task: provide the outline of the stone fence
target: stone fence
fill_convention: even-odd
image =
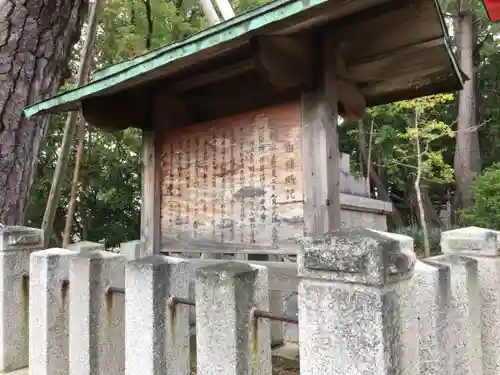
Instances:
[[[195,353],[197,374],[260,375],[272,373],[271,350],[271,321],[284,318],[270,313],[269,285],[272,278],[270,267],[242,262],[220,261],[205,265],[174,257],[158,256],[132,260],[139,243],[125,244],[127,256],[103,251],[99,244],[81,243],[66,249],[40,250],[41,232],[33,228],[5,227],[0,238],[2,269],[0,276],[1,315],[0,328],[0,371],[7,372],[29,366],[32,375],[189,375]],[[300,243],[297,271],[298,278],[300,374],[375,375],[391,374],[492,375],[500,372],[500,232],[471,227],[445,232],[442,237],[443,255],[420,261],[415,259],[412,238],[367,229],[350,229],[319,237],[305,239]],[[192,342],[189,323],[192,306],[196,309],[196,342]],[[194,299],[190,292],[190,285],[194,281]]]

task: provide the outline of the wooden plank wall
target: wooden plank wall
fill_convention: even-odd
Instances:
[[[158,142],[161,159],[161,244],[165,245],[172,242],[194,240],[210,243],[224,243],[246,247],[256,245],[277,248],[303,232],[303,223],[301,144],[301,115],[299,102],[262,109],[236,116],[193,125],[165,133]]]

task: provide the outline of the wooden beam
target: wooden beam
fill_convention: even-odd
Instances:
[[[246,59],[227,66],[204,73],[195,76],[169,85],[169,90],[176,92],[181,92],[190,90],[213,83],[222,81],[226,79],[252,70],[255,66],[253,59]]]
[[[304,200],[304,220],[306,234],[313,235],[327,233],[340,227],[340,189],[339,182],[340,176],[338,138],[337,129],[338,123],[337,98],[338,92],[337,67],[339,48],[335,40],[328,32],[323,38],[321,68],[323,75],[319,86],[315,91],[303,92],[301,104],[302,118],[302,157]]]
[[[439,47],[445,43],[444,39],[440,37],[436,39],[426,40],[422,42],[418,42],[409,44],[399,48],[387,50],[377,53],[352,60],[349,63],[348,74],[355,75],[354,70],[362,69],[367,69],[366,65],[373,65],[382,60],[386,60],[397,56],[415,53],[416,52],[421,52],[435,47]]]
[[[337,37],[342,41],[344,48],[344,55],[347,61],[352,62],[364,59],[371,56],[397,50],[406,46],[435,39],[442,39],[442,31],[439,22],[435,22],[437,16],[434,2],[425,0],[413,0],[411,1],[399,1],[392,11],[385,12],[362,23],[352,23],[336,29]]]
[[[166,90],[165,88],[157,87],[153,92],[153,121],[154,127],[159,131],[163,131],[166,127],[171,128],[177,126],[184,125],[193,122],[193,117],[190,113],[185,103],[179,93],[172,93],[170,89]]]
[[[313,50],[314,44],[311,38],[302,38],[287,36],[261,36],[251,40],[251,44],[254,51],[255,64],[256,68],[260,75],[273,85],[283,89],[301,86],[309,88],[313,87],[314,83],[314,67],[315,63]]]
[[[108,96],[88,98],[82,102],[82,112],[83,116],[87,122],[101,129],[109,131],[119,131],[131,127],[140,127],[145,121],[146,117],[146,102],[142,92],[137,91],[135,92],[126,92]]]
[[[153,129],[143,131],[143,136],[142,157],[143,163],[142,186],[141,223],[141,240],[143,245],[142,250],[141,257],[160,253],[160,211],[161,205],[160,178],[161,164],[157,142],[157,132]]]

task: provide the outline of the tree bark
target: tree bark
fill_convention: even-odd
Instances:
[[[22,117],[23,107],[37,102],[56,93],[62,82],[68,75],[68,61],[72,45],[79,39],[82,23],[86,13],[87,0],[16,0],[0,1],[0,222],[6,225],[19,225],[23,224],[26,201],[34,179],[40,146],[48,125],[48,116],[35,117],[27,119]]]
[[[469,78],[459,96],[459,107],[458,122],[454,163],[455,172],[456,190],[453,201],[452,222],[457,225],[457,219],[456,214],[460,209],[468,207],[472,202],[472,183],[475,175],[478,171],[480,167],[479,142],[476,123],[475,82],[475,78],[474,61],[473,57],[475,41],[475,35],[473,21],[473,14],[468,5],[464,5],[464,9],[459,9],[456,22],[457,34],[456,38],[458,43],[460,68]]]
[[[429,188],[425,184],[420,186],[421,195],[425,213],[426,221],[430,222],[433,226],[438,227],[444,229],[444,226],[436,211],[435,211],[431,200],[429,196]]]

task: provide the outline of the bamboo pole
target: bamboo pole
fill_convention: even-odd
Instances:
[[[76,199],[78,190],[79,175],[81,159],[82,159],[84,148],[84,142],[86,126],[84,119],[80,118],[77,138],[78,142],[76,152],[75,164],[74,169],[70,197],[63,236],[63,248],[66,248],[70,243],[71,232],[76,203]]]
[[[71,143],[74,137],[76,123],[78,112],[73,111],[68,114],[66,121],[62,143],[55,170],[44,216],[42,223],[42,227],[44,235],[44,247],[48,247],[52,233],[56,209],[59,202],[63,179],[68,166]],[[87,36],[83,46],[77,78],[76,87],[84,86],[88,81],[91,65],[92,52],[96,35],[96,31],[102,9],[104,2],[103,0],[94,0],[91,4],[90,14],[88,19]]]

